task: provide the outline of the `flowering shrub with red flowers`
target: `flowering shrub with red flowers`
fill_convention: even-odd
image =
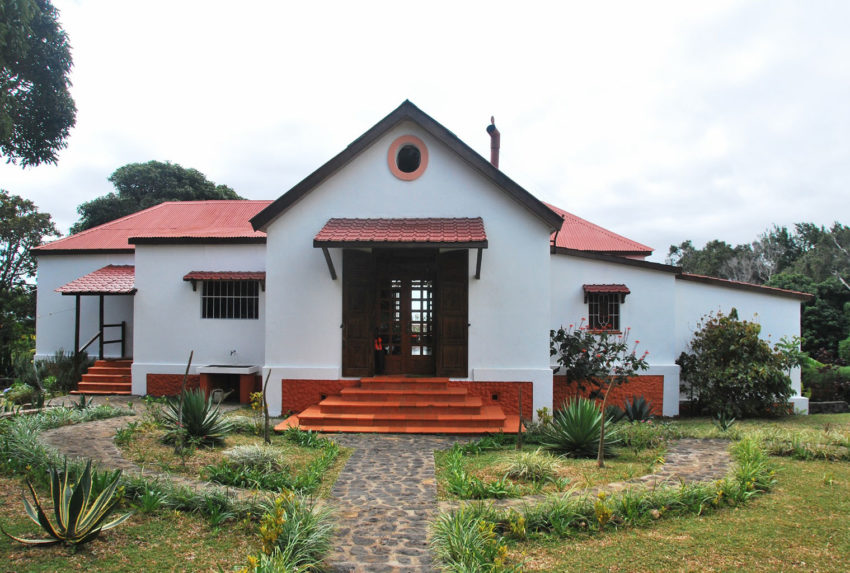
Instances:
[[[621,333],[605,331],[591,330],[582,318],[578,325],[570,324],[569,327],[550,331],[550,356],[556,356],[559,367],[565,373],[568,382],[575,382],[581,391],[590,388],[589,397],[600,399],[611,385],[615,386],[625,382],[638,372],[646,370],[648,366],[646,359],[648,352],[637,353],[638,339],[633,345],[629,343],[630,328]]]
[[[609,392],[615,387],[626,382],[638,372],[648,369],[647,352],[637,354],[637,339],[632,345],[628,340],[630,332],[629,327],[623,332],[602,331],[590,330],[583,317],[577,327],[571,324],[568,328],[562,328],[550,332],[550,356],[556,356],[559,365],[565,372],[568,382],[575,382],[582,392],[590,385],[590,398],[603,398],[600,410],[604,412]],[[598,457],[599,468],[604,465],[605,416],[602,417]]]

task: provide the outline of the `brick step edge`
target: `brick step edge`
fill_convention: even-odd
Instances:
[[[391,433],[414,434],[448,434],[481,435],[502,433],[509,434],[519,433],[520,423],[519,417],[515,415],[508,415],[503,424],[499,425],[472,427],[460,427],[447,424],[440,427],[428,427],[415,424],[408,424],[403,427],[397,427],[374,425],[349,426],[343,427],[330,424],[310,424],[302,423],[298,415],[293,415],[274,427],[275,431],[282,432],[292,427],[297,427],[302,429],[326,433]]]
[[[106,390],[75,390],[70,392],[71,395],[132,395],[132,393],[129,389],[125,391],[121,390],[110,391]]]

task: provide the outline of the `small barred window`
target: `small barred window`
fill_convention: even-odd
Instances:
[[[259,281],[253,280],[204,280],[203,284],[202,297],[202,318],[219,319],[259,319]]]
[[[589,329],[594,330],[620,331],[620,305],[623,295],[619,293],[587,293],[586,297],[588,305],[588,313]]]

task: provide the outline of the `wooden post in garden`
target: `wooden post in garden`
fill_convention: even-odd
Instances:
[[[272,369],[270,368],[265,379],[262,390],[263,407],[264,419],[264,442],[267,444],[271,444],[269,432],[269,417],[268,406],[266,396],[267,386],[271,375]]]
[[[181,385],[178,401],[178,409],[177,432],[175,443],[175,453],[182,457],[185,433],[183,430],[183,409],[184,395],[186,387],[188,375],[193,357],[193,349],[190,354],[184,375]]]

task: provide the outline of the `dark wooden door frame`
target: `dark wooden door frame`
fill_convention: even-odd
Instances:
[[[375,369],[374,347],[379,310],[377,303],[377,258],[393,255],[388,252],[372,252],[344,249],[343,253],[342,302],[343,329],[342,336],[342,376],[347,377],[366,377],[374,375]],[[434,372],[437,376],[466,378],[468,374],[468,303],[469,257],[467,248],[439,253],[433,250],[436,260],[436,279],[434,285],[433,323],[434,331]],[[400,260],[404,259],[404,250],[399,248]],[[408,255],[414,255],[413,251],[407,250]]]

